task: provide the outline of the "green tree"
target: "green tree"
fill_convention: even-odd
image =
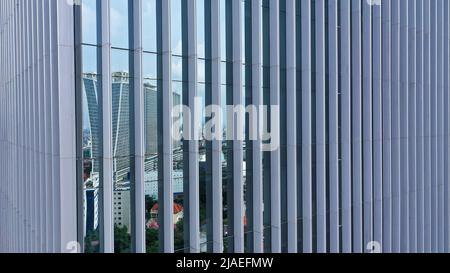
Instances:
[[[114,239],[115,253],[130,253],[131,251],[131,237],[126,226],[120,227],[116,225],[115,224],[114,231]]]
[[[146,231],[146,252],[149,253],[158,253],[159,251],[159,231],[155,229],[147,228]]]
[[[99,251],[99,238],[98,229],[94,231],[90,231],[86,234],[85,241],[85,247],[84,252],[87,253],[98,253]]]
[[[182,220],[176,224],[176,226],[174,234],[174,242],[175,250],[185,249],[184,240],[184,221]]]

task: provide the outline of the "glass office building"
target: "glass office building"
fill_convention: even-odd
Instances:
[[[0,227],[0,251],[5,252],[228,253],[279,253],[450,252],[450,150],[449,70],[450,56],[450,2],[445,0],[45,0],[2,0],[0,4],[0,142],[0,219],[7,224]],[[246,108],[246,113],[226,111],[227,106]],[[210,112],[211,106],[217,106],[221,111]],[[270,138],[260,137],[263,131],[269,134]],[[208,129],[217,137],[208,138]],[[192,112],[173,111],[182,108]]]

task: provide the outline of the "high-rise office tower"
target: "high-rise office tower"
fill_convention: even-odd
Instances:
[[[85,111],[87,116],[87,122],[85,122],[86,126],[83,137],[84,141],[84,146],[82,147],[87,149],[88,153],[86,157],[88,158],[99,159],[101,154],[100,143],[101,131],[100,133],[101,125],[100,109],[99,101],[101,98],[98,92],[99,87],[98,84],[97,76],[92,74],[88,74],[83,77],[83,86],[85,91],[87,111]],[[99,164],[96,162],[93,167],[93,171],[99,172]]]

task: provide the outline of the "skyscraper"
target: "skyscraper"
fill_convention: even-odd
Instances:
[[[145,109],[145,138],[146,136],[145,143],[146,147],[145,148],[146,154],[151,155],[157,154],[158,148],[157,137],[158,127],[157,129],[158,105],[158,95],[157,91],[156,86],[154,86],[149,83],[144,85]]]
[[[130,160],[130,133],[131,129],[130,120],[130,93],[128,73],[118,72],[114,72],[112,75],[112,135],[113,155],[114,159],[113,164],[113,170],[116,188],[118,184],[129,184]]]
[[[83,85],[87,102],[88,114],[87,112],[89,122],[88,127],[87,125],[89,134],[87,137],[89,139],[90,157],[94,159],[100,158],[100,154],[101,152],[100,148],[101,128],[101,119],[99,111],[100,110],[98,89],[98,81],[96,75],[92,74],[88,74],[83,77]],[[94,164],[93,169],[95,172],[99,172],[99,164]]]

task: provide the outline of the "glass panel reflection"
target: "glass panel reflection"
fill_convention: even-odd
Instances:
[[[99,0],[82,0],[82,43],[86,44],[97,45],[99,44],[98,39],[98,32],[99,8]]]
[[[173,207],[174,237],[175,235],[174,246],[175,252],[188,252],[189,240],[189,229],[188,220],[189,216],[185,210],[188,206],[189,174],[189,154],[188,145],[189,141],[182,138],[180,141],[173,141],[173,174],[172,174],[174,201]],[[188,105],[187,98],[187,77],[188,73],[187,68],[187,58],[188,54],[186,44],[187,46],[187,1],[183,0],[172,0],[171,4],[172,58],[172,90],[173,106],[178,107]],[[183,113],[173,119],[174,129],[182,135],[184,129]]]
[[[96,170],[101,161],[92,159],[84,159],[82,163],[83,165],[83,182],[82,186],[83,192],[83,216],[84,224],[83,228],[84,244],[84,253],[100,253],[100,196],[101,192],[99,171]]]
[[[144,177],[145,205],[146,239],[146,253],[155,253],[159,252],[159,229],[158,206],[158,194],[159,172],[160,160],[161,138],[158,132],[160,112],[160,93],[158,87],[158,81],[154,80],[145,79],[144,84],[144,88],[145,128],[145,146],[146,156],[144,166],[145,170]]]
[[[130,118],[130,86],[130,80],[124,72],[112,72],[112,123],[113,163],[113,203],[114,225],[115,253],[123,253],[130,252],[131,248],[131,206],[132,208],[131,195],[132,188],[131,173],[130,142],[131,141],[130,134],[131,127]]]
[[[271,162],[271,152],[263,152],[263,162],[262,166],[263,170],[263,194],[264,206],[263,210],[264,238],[264,248],[265,252],[271,252],[271,179],[270,181],[271,172],[270,168]],[[262,6],[263,10],[263,82],[263,105],[270,107],[270,35],[269,31],[270,27],[269,2],[268,0],[263,0]],[[270,131],[270,118],[266,115],[263,116],[264,121],[263,123],[269,128],[265,128],[265,131]]]
[[[157,60],[158,56],[157,54],[149,53],[144,53],[143,56],[143,78],[146,79],[157,79],[158,77],[158,71]]]
[[[131,212],[134,208],[132,200],[133,183],[131,150],[133,122],[132,87],[132,77],[130,67],[130,56],[132,56],[132,51],[130,51],[130,39],[129,34],[132,33],[130,29],[132,17],[130,14],[133,8],[133,1],[125,0],[111,0],[110,4],[111,10],[111,45],[113,48],[111,51],[111,61],[112,123],[113,180],[113,209],[114,231],[114,247],[116,253],[127,253],[132,251],[132,233],[133,218]]]
[[[142,31],[143,47],[144,51],[157,53],[157,21],[158,19],[156,9],[157,11],[157,0],[142,0],[142,16],[143,20],[142,23],[143,33]]]
[[[130,53],[128,50],[116,49],[112,49],[111,52],[111,67],[112,77],[125,78],[126,78],[130,77],[129,73],[130,69]]]
[[[178,141],[173,140],[173,183],[174,205],[173,217],[175,229],[174,233],[175,235],[175,244],[174,246],[175,252],[184,252],[185,247],[184,228],[184,215],[185,185],[188,185],[188,175],[184,160],[188,158],[183,151],[187,151],[186,142],[182,140]],[[183,82],[173,82],[172,84],[173,94],[172,92],[173,100],[173,106],[175,107],[183,105]],[[183,115],[181,114],[174,118],[174,130],[178,129],[179,132],[183,132]],[[177,129],[176,126],[180,126]]]
[[[113,48],[111,52],[112,106],[113,180],[115,252],[130,252],[132,238],[132,165],[133,161],[131,151],[133,119],[132,87],[130,39],[130,11],[133,1],[127,0],[111,0],[111,40]],[[143,56],[145,129],[145,205],[146,249],[148,253],[160,252],[160,238],[158,216],[158,185],[162,184],[161,168],[162,132],[161,56],[158,41],[161,0],[143,0],[143,44],[145,52]],[[98,47],[84,45],[83,50],[83,170],[83,183],[85,218],[85,243],[86,251],[97,252],[100,246],[99,238],[98,201],[101,190],[100,160],[101,154],[101,82],[98,68],[100,55]],[[187,104],[187,74],[186,29],[184,25],[187,9],[184,0],[172,0],[172,28],[170,33],[172,40],[172,93],[174,106]],[[173,173],[175,250],[181,252],[187,251],[189,228],[183,220],[189,216],[184,210],[187,201],[186,188],[188,184],[188,157],[187,140],[173,142]],[[210,66],[211,59],[209,46],[210,40],[206,20],[210,17],[205,9],[210,7],[209,0],[198,0],[197,10],[198,86],[198,94],[201,99],[202,114],[211,97]],[[230,60],[232,50],[231,27],[231,1],[220,0],[221,26],[221,88],[222,102],[224,106],[233,104],[232,67]],[[200,232],[201,252],[209,251],[211,219],[209,213],[208,186],[211,181],[211,167],[208,163],[210,150],[209,143],[203,138],[199,141],[200,193]],[[232,251],[233,221],[232,217],[233,203],[232,195],[233,184],[232,167],[233,159],[232,142],[224,140],[222,157],[223,177],[223,205],[225,252]],[[251,103],[251,2],[247,0],[242,0],[244,11],[243,50],[246,66],[242,66],[243,80],[243,98],[246,105]],[[251,199],[252,159],[251,142],[247,140],[244,144],[244,154],[243,170],[245,202],[245,216],[246,251],[251,251]],[[97,19],[99,12],[98,0],[82,0],[85,7],[83,11],[83,43],[97,45]],[[269,44],[269,26],[267,1],[263,1],[264,9],[264,103],[269,104]],[[263,161],[264,173],[264,223],[270,231],[270,154],[265,152]],[[270,249],[270,232],[265,233],[266,249]],[[175,118],[180,121],[178,131],[183,132],[182,116]],[[227,117],[224,113],[224,133],[227,126]],[[207,121],[202,119],[202,129]]]
[[[198,57],[201,58],[205,58],[206,39],[205,32],[205,25],[206,27],[205,20],[206,16],[205,15],[205,7],[209,7],[210,3],[209,5],[205,5],[205,0],[200,0],[198,1],[197,2],[197,47]],[[208,35],[210,35],[209,32]]]
[[[82,176],[83,220],[84,253],[98,253],[100,250],[100,226],[101,208],[100,199],[101,192],[100,167],[101,162],[99,159],[101,150],[101,108],[99,99],[101,92],[99,86],[100,77],[95,73],[85,69],[88,73],[83,74],[83,103],[82,152],[82,165],[83,171]],[[95,51],[96,47],[83,47],[84,52]]]
[[[110,0],[111,14],[110,13],[111,20],[110,18],[111,36],[111,43],[112,47],[119,48],[128,49],[130,48],[129,43],[129,0]]]
[[[182,38],[183,28],[182,17],[183,1],[181,0],[172,0],[171,3],[171,32],[172,54],[181,56],[183,53],[183,40],[182,42],[183,36]]]
[[[222,144],[222,181],[223,203],[223,235],[224,253],[232,252],[233,248],[233,220],[232,216],[233,208],[233,201],[232,197],[233,189],[233,181],[232,166],[233,162],[232,141],[226,140],[226,134],[228,126],[232,122],[227,120],[226,109],[227,105],[233,105],[232,70],[232,63],[230,63],[232,50],[231,36],[232,34],[232,10],[231,1],[224,0],[220,0],[220,8],[221,52],[221,98],[223,113],[222,112],[223,122],[223,132],[224,140]]]
[[[249,138],[249,115],[246,115],[244,120],[245,134],[245,140],[243,144],[244,161],[242,166],[243,170],[244,206],[244,228],[245,252],[253,252],[253,238],[252,234],[253,230],[253,178],[252,167],[253,161],[252,147],[253,143]],[[252,58],[251,49],[252,45],[251,24],[251,1],[243,0],[242,5],[243,12],[242,13],[243,18],[242,20],[244,25],[242,35],[243,60],[244,64],[242,66],[242,79],[243,83],[242,94],[242,101],[245,106],[252,105],[253,101],[252,94]]]
[[[146,245],[146,253],[156,253],[160,252],[160,232],[158,194],[159,186],[163,183],[162,178],[162,125],[162,98],[161,85],[162,87],[161,60],[160,36],[161,28],[161,0],[143,0],[143,8],[142,29],[144,53],[143,57],[144,97],[144,107],[145,157],[144,167],[145,215]]]
[[[172,80],[180,82],[183,81],[183,62],[185,61],[182,57],[174,56],[172,58]]]

